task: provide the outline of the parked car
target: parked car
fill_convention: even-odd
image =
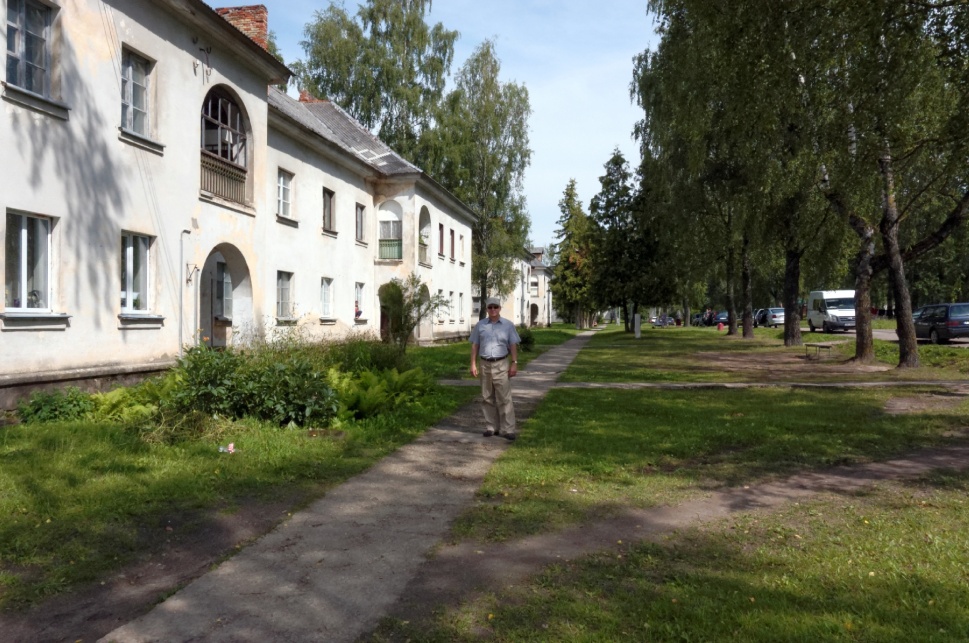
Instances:
[[[765,309],[763,326],[776,328],[785,324],[785,309],[776,307]]]
[[[722,323],[726,325],[729,318],[728,311],[721,311],[716,314],[714,318],[713,325],[716,325]]]
[[[920,314],[914,318],[916,338],[929,339],[934,344],[945,343],[955,338],[969,337],[969,303],[946,303],[927,306],[920,309]]]
[[[692,315],[691,325],[696,327],[703,325],[703,313],[696,313]]]
[[[766,326],[767,324],[767,317],[768,309],[763,309],[763,308],[756,311],[753,316],[753,327]]]

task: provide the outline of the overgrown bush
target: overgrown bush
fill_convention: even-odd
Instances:
[[[23,423],[39,422],[80,420],[93,410],[94,404],[89,394],[85,393],[75,386],[49,391],[36,391],[26,400],[21,401],[18,405],[18,416]]]
[[[338,410],[338,400],[325,375],[306,353],[297,349],[278,351],[265,348],[262,353],[246,361],[237,374],[235,382],[239,403],[235,416],[248,416],[270,421],[282,426],[292,423],[299,425],[313,424],[326,425]]]
[[[217,350],[202,344],[188,350],[184,356],[180,358],[174,370],[177,375],[177,384],[171,392],[168,402],[178,410],[185,411],[197,411],[229,417],[235,417],[240,403],[237,381],[237,374],[242,364],[242,355],[231,349]]]
[[[151,418],[166,401],[170,399],[178,383],[177,372],[171,371],[163,376],[150,378],[133,387],[120,387],[105,393],[97,393],[92,395],[94,407],[89,417],[96,421],[110,421],[125,424],[137,423]]]
[[[329,373],[329,380],[337,391],[343,411],[342,415],[347,417],[368,418],[407,402],[414,400],[429,390],[432,385],[431,381],[419,367],[401,373],[396,369],[386,369],[382,371],[366,370],[354,377],[342,374],[334,370]]]
[[[535,338],[533,332],[527,325],[520,324],[517,329],[521,342],[520,343],[520,348],[525,351],[532,351],[535,344]]]

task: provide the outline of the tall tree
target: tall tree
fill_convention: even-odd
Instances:
[[[396,151],[412,161],[416,161],[421,137],[433,124],[433,114],[443,98],[453,59],[453,48],[459,32],[445,29],[442,24],[428,25],[424,19],[432,4],[431,0],[365,0],[353,18],[341,4],[331,4],[326,10],[315,12],[313,20],[305,26],[302,44],[306,59],[292,65],[301,87],[312,94],[333,100]]]
[[[567,185],[559,202],[560,216],[558,223],[556,251],[557,261],[554,267],[551,286],[557,309],[563,313],[567,311],[580,327],[585,327],[590,313],[594,308],[596,300],[593,282],[594,278],[594,234],[592,222],[584,210],[578,195],[575,179],[571,179]]]
[[[454,89],[446,98],[436,116],[437,127],[427,137],[422,158],[425,170],[479,214],[473,230],[473,253],[472,278],[483,300],[493,294],[504,295],[511,291],[518,276],[515,266],[527,244],[530,225],[523,188],[524,173],[531,160],[528,132],[528,121],[531,111],[527,89],[522,85],[500,80],[500,63],[492,41],[484,41],[472,54],[458,72]]]

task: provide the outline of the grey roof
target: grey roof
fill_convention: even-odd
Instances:
[[[268,97],[270,106],[326,140],[366,163],[381,174],[391,175],[421,173],[421,170],[400,156],[337,105],[327,100],[308,102],[300,102],[279,89],[271,86]]]

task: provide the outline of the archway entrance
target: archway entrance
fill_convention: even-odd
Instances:
[[[537,304],[532,303],[530,307],[530,326],[535,326],[538,322],[539,312],[539,308]]]
[[[251,279],[247,263],[239,250],[231,244],[219,244],[209,254],[201,272],[198,276],[199,282],[199,332],[198,343],[205,343],[211,347],[219,348],[251,341],[257,332],[253,312]]]

